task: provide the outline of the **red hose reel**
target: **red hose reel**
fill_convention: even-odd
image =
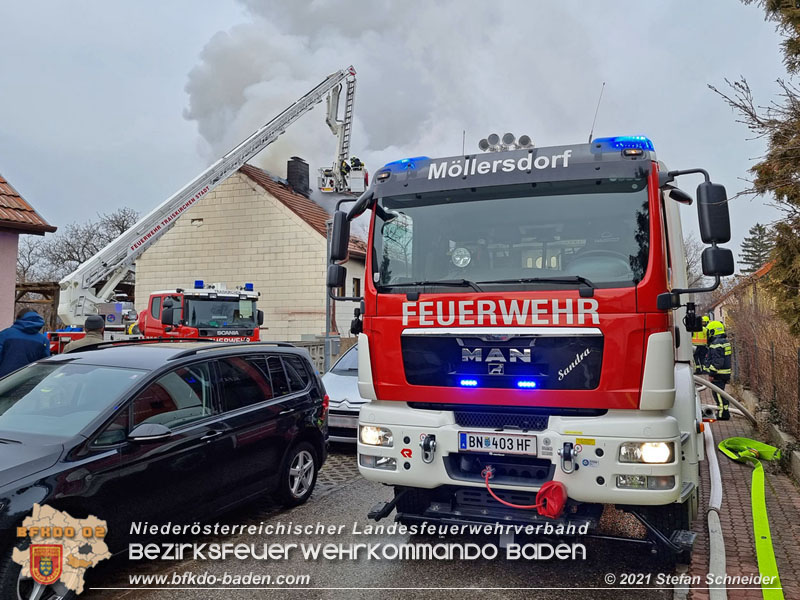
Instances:
[[[567,499],[567,493],[566,488],[563,483],[556,481],[551,481],[545,482],[537,493],[536,498],[536,504],[530,505],[520,505],[511,503],[504,500],[497,496],[490,486],[489,479],[494,475],[494,467],[488,466],[481,472],[485,479],[486,486],[488,491],[493,498],[504,505],[514,508],[521,509],[536,509],[539,514],[546,517],[556,519],[563,513]]]

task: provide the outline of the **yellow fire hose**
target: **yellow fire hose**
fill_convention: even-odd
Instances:
[[[780,459],[781,455],[780,450],[772,446],[748,438],[733,437],[721,441],[718,446],[721,452],[737,462],[750,464],[754,467],[751,485],[751,507],[757,560],[762,582],[762,593],[764,600],[784,600],[770,531],[765,498],[765,479],[762,460],[770,461]]]

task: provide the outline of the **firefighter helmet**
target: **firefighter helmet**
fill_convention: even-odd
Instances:
[[[713,337],[725,334],[725,329],[723,324],[719,321],[710,321],[706,327],[709,337]]]

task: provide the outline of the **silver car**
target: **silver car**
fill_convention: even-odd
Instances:
[[[357,438],[359,410],[364,403],[369,402],[360,396],[358,388],[358,352],[357,345],[349,349],[345,353],[322,378],[326,390],[330,399],[328,423],[329,440],[335,442],[356,443]]]

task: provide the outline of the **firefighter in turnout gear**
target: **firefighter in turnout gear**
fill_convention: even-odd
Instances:
[[[731,358],[732,348],[726,336],[724,325],[718,321],[710,321],[706,328],[708,342],[707,346],[708,350],[704,361],[704,372],[708,374],[711,382],[723,390],[731,375]],[[729,402],[723,396],[712,390],[712,394],[717,404],[717,420],[729,420]]]
[[[692,333],[692,342],[694,349],[695,372],[700,373],[702,372],[708,348],[707,347],[707,333],[706,329],[709,322],[709,317],[705,315],[702,318],[702,330]]]

